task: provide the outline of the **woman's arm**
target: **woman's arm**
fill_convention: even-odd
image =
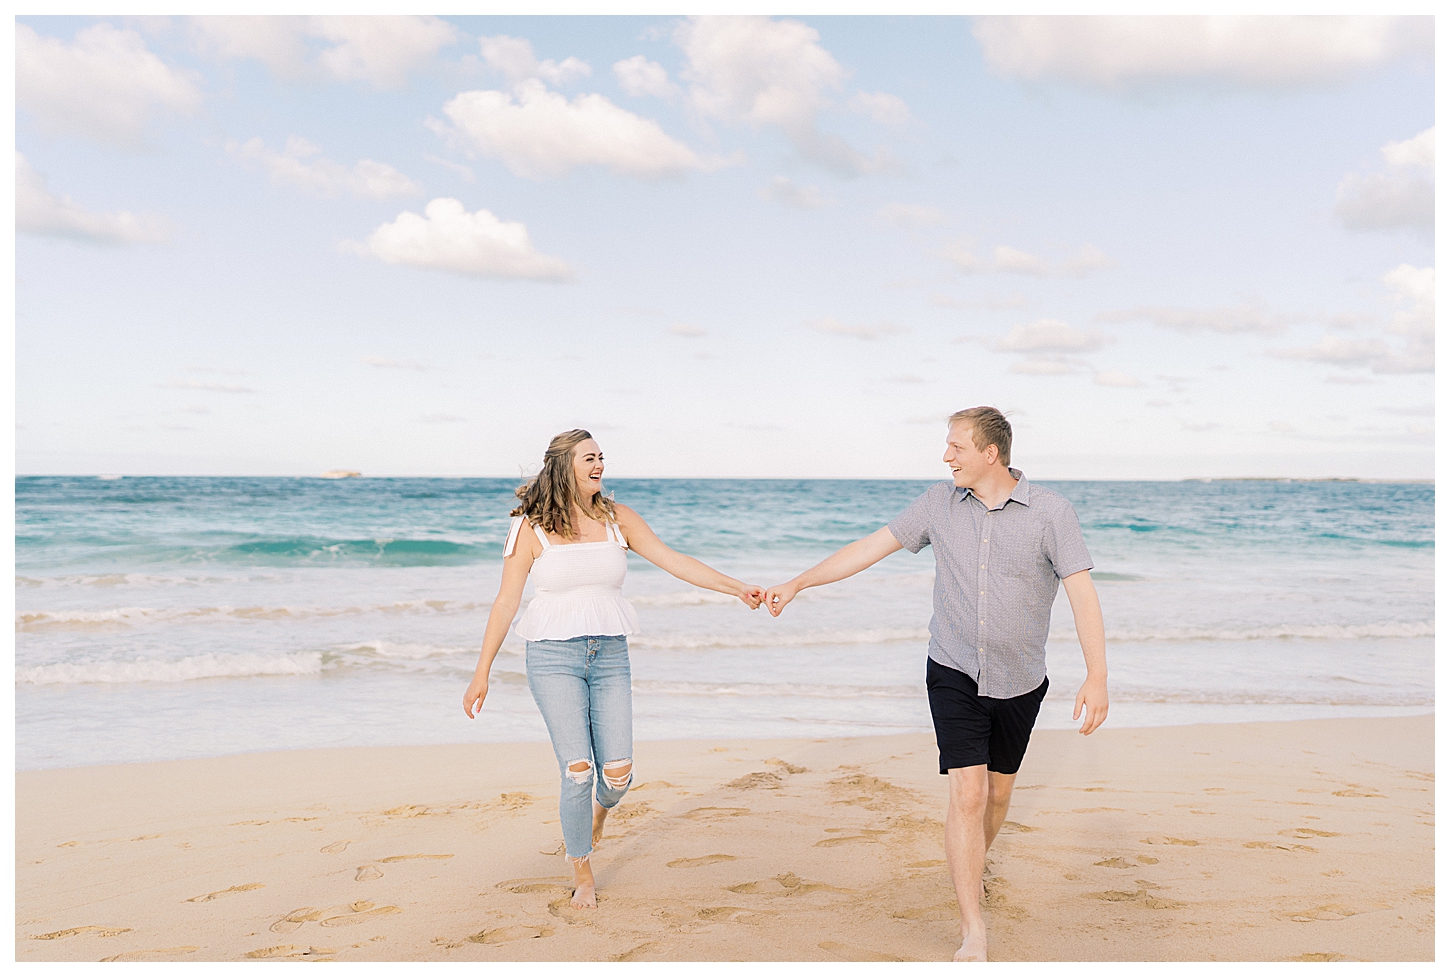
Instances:
[[[658,538],[639,514],[625,505],[615,504],[617,521],[631,550],[672,575],[696,586],[737,597],[753,610],[759,606],[764,594],[763,588],[747,584],[713,569],[697,559],[674,551]]]
[[[463,705],[466,713],[471,720],[480,711],[488,690],[488,678],[492,663],[502,644],[519,606],[525,583],[533,561],[542,549],[533,532],[520,531],[513,552],[504,558],[500,588],[489,615],[479,661],[472,679],[465,694]]]

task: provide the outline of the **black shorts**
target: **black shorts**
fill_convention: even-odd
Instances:
[[[998,699],[980,695],[975,681],[966,674],[928,658],[926,676],[927,691],[940,754],[940,772],[945,775],[949,769],[986,764],[989,771],[1010,775],[1018,772],[1027,748],[1030,735],[1048,686],[1046,677],[1037,689],[1012,698]]]

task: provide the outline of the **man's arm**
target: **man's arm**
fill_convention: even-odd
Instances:
[[[1108,710],[1107,673],[1104,626],[1100,604],[1089,571],[1083,570],[1065,577],[1062,581],[1074,615],[1076,629],[1087,669],[1087,677],[1077,696],[1073,716],[1074,721],[1086,711],[1080,733],[1087,735],[1094,731],[1106,718]]]
[[[838,581],[869,567],[903,547],[887,526],[883,527],[872,534],[845,546],[813,567],[787,582],[770,588],[766,592],[765,603],[773,617],[778,616],[784,608],[801,590]]]

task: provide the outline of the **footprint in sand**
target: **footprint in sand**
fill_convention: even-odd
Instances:
[[[280,945],[247,952],[244,957],[250,959],[323,957],[336,954],[336,949],[296,945]]]
[[[844,798],[832,803],[858,805],[870,810],[881,810],[897,806],[915,799],[914,792],[867,774],[855,773],[829,781],[829,786],[838,791],[858,795]]]
[[[1303,839],[1315,837],[1327,838],[1340,837],[1340,833],[1320,830],[1305,827],[1289,829],[1280,831],[1278,835]]]
[[[814,847],[831,847],[845,844],[868,843],[878,843],[879,836],[887,834],[886,830],[872,829],[859,829],[860,833],[853,835],[829,838],[816,842]],[[829,832],[846,829],[824,829]]]
[[[799,774],[808,772],[807,768],[793,764],[778,758],[773,758],[762,761],[769,765],[775,765],[780,767],[790,774]]]
[[[1089,898],[1099,899],[1104,901],[1125,903],[1130,902],[1137,903],[1151,909],[1169,909],[1182,908],[1185,904],[1178,901],[1154,896],[1145,889],[1141,889],[1134,892],[1110,891],[1088,894]]]
[[[1262,841],[1243,842],[1243,847],[1253,849],[1270,849],[1288,851],[1300,851],[1310,853],[1318,853],[1318,850],[1310,846],[1299,844],[1279,844]]]
[[[130,928],[110,927],[89,925],[71,928],[31,937],[37,940],[50,940],[63,939],[80,935],[94,935],[102,937],[109,937],[132,931]]]
[[[903,867],[912,868],[930,868],[946,864],[945,860],[937,859],[931,859],[908,863]]]
[[[827,941],[818,944],[819,948],[842,960],[865,962],[905,962],[907,958],[878,951],[858,948],[837,942]]]
[[[467,938],[468,942],[490,945],[495,945],[520,940],[545,938],[553,935],[554,931],[552,927],[531,925],[517,925],[491,929],[482,931]]]
[[[99,962],[121,962],[136,961],[158,957],[178,956],[195,952],[202,948],[196,946],[182,946],[178,947],[151,949],[132,951],[104,958]]]
[[[1037,827],[1025,825],[1017,822],[1009,821],[1004,821],[1000,830],[1006,833],[1029,833],[1039,830]]]
[[[319,852],[331,854],[343,852],[351,844],[351,840],[344,840],[327,845],[321,848]]]
[[[381,906],[363,911],[326,918],[321,920],[319,925],[326,927],[337,927],[357,925],[384,916],[402,913],[401,909],[396,906]]]
[[[1333,796],[1340,797],[1384,798],[1383,794],[1378,792],[1373,788],[1367,788],[1357,784],[1349,784],[1345,790],[1336,791],[1332,792]]]
[[[387,857],[377,860],[382,863],[390,863],[416,859],[443,860],[455,857],[453,854],[408,854]]]
[[[1123,857],[1113,857],[1108,859],[1094,863],[1096,866],[1116,868],[1132,868],[1137,866]]]
[[[265,886],[261,883],[248,883],[190,898],[183,901],[189,903],[202,903],[209,902],[221,897],[234,893],[259,889]]]
[[[1337,921],[1369,911],[1338,904],[1328,904],[1299,912],[1286,914],[1288,919],[1295,922]]]
[[[277,933],[287,933],[294,932],[305,922],[318,920],[323,914],[324,910],[308,907],[304,907],[293,911],[271,925],[270,930]]]
[[[355,881],[365,881],[374,880],[383,877],[383,873],[372,865],[363,865],[358,867],[357,872],[355,877]]]
[[[690,868],[722,862],[736,860],[736,856],[725,854],[712,854],[693,858],[679,858],[666,863],[669,868]]]
[[[763,913],[757,910],[753,910],[740,907],[722,906],[702,908],[696,911],[695,916],[702,920],[717,922],[732,921],[749,921],[762,917],[774,917],[773,913]]]
[[[854,893],[855,890],[839,888],[827,884],[804,880],[791,871],[769,879],[727,887],[728,891],[744,894],[761,894],[794,896],[816,891],[825,891],[845,893]]]
[[[1195,840],[1182,839],[1164,836],[1151,836],[1140,840],[1142,844],[1162,845],[1198,846],[1199,842]]]
[[[566,848],[565,843],[561,840],[551,845],[545,845],[539,848],[539,853],[546,855],[561,855],[566,854]]]
[[[1288,962],[1335,962],[1348,960],[1348,958],[1342,954],[1330,952],[1309,952],[1290,958]]]
[[[638,945],[626,951],[609,957],[610,962],[628,962],[645,959],[647,955],[660,950],[661,944],[651,941]]]
[[[572,893],[573,888],[568,877],[529,878],[508,880],[497,883],[495,887],[519,894],[564,890]]]
[[[718,820],[750,814],[750,809],[734,807],[700,807],[677,816],[694,820]]]
[[[770,772],[755,772],[743,776],[724,785],[728,788],[739,789],[762,789],[779,790],[782,785],[781,777],[777,774]]]

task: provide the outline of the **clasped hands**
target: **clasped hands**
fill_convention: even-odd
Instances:
[[[737,596],[753,610],[764,604],[773,617],[778,617],[783,609],[796,595],[800,588],[790,583],[783,583],[765,589],[755,585],[744,585]]]

